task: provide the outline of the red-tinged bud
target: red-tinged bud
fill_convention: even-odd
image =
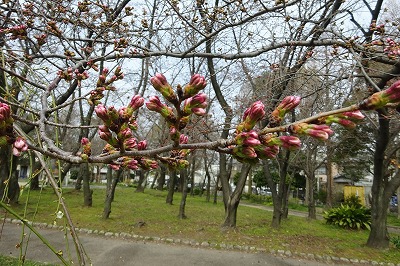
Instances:
[[[252,130],[248,132],[242,132],[236,135],[235,140],[237,145],[240,145],[253,146],[261,144],[261,143],[258,138],[258,134],[253,130]]]
[[[117,133],[118,139],[123,140],[125,140],[131,138],[133,136],[132,131],[129,127],[126,127],[122,129]]]
[[[177,97],[174,92],[171,86],[167,81],[166,78],[163,74],[159,73],[156,74],[156,75],[150,78],[150,81],[154,88],[162,94],[165,99],[172,103],[177,103]]]
[[[356,127],[356,125],[353,121],[345,119],[339,118],[337,123],[341,125],[346,128],[352,129]]]
[[[329,136],[333,134],[333,132],[328,125],[320,125],[303,123],[299,123],[299,124],[292,125],[289,130],[295,134],[304,135],[308,135],[315,138],[322,140],[326,140],[330,137]]]
[[[136,96],[133,96],[129,104],[129,108],[130,106],[134,111],[138,109],[142,106],[143,106],[144,102],[144,98],[138,95],[134,95]]]
[[[142,158],[141,158],[139,162],[141,168],[145,170],[154,169],[158,168],[158,163],[155,161],[150,159]]]
[[[152,96],[149,98],[149,102],[146,103],[146,106],[149,110],[154,111],[160,113],[161,113],[162,110],[166,105],[161,102],[158,96]]]
[[[344,112],[341,114],[344,115],[344,116],[354,120],[361,120],[365,118],[365,116],[361,113],[362,112],[358,110],[354,110],[356,111]]]
[[[20,156],[22,152],[27,151],[28,149],[28,143],[27,145],[26,140],[21,137],[17,137],[17,138],[13,144],[13,152],[14,156]]]
[[[363,101],[363,102],[360,106],[361,111],[362,110],[371,110],[378,109],[383,107],[389,103],[396,103],[394,104],[400,103],[400,81],[396,81],[395,83],[391,85],[388,89],[378,92],[375,93]]]
[[[90,143],[89,139],[85,137],[81,139],[81,143],[82,145],[86,145]]]
[[[259,122],[265,115],[264,104],[260,101],[258,101],[254,103],[244,112],[243,118],[243,122],[237,126],[237,132],[248,131],[252,129],[253,129],[257,122]]]
[[[276,156],[279,152],[279,146],[277,145],[268,146],[262,145],[258,145],[254,147],[254,148],[259,159],[272,159],[276,157]]]
[[[147,147],[147,141],[145,140],[141,141],[137,144],[137,149],[140,150],[145,150]]]
[[[183,134],[181,134],[179,138],[179,143],[182,144],[187,144],[188,142],[188,136],[187,136]]]
[[[119,164],[115,164],[111,163],[110,166],[113,170],[118,171],[120,169],[120,165]]]
[[[206,110],[202,108],[193,108],[192,107],[191,112],[199,116],[204,116],[206,114]]]
[[[184,169],[188,167],[189,163],[188,161],[183,159],[178,159],[176,163],[177,163],[176,165],[178,169]]]
[[[125,157],[123,162],[123,166],[128,168],[132,170],[136,170],[139,169],[139,165],[137,160],[133,159],[134,158]]]
[[[276,125],[280,124],[286,114],[292,110],[299,105],[301,98],[297,96],[288,96],[283,99],[283,100],[276,108],[271,114],[271,120],[273,121],[274,125]]]
[[[124,141],[124,145],[126,150],[132,150],[136,148],[137,148],[137,141],[136,139],[132,137],[132,138],[127,139]]]
[[[11,117],[11,109],[9,105],[5,103],[1,103],[0,101],[0,121],[8,121]]]
[[[110,119],[108,114],[107,110],[104,105],[100,104],[98,104],[95,108],[96,115],[102,120],[104,121],[108,121]]]
[[[207,84],[205,78],[202,76],[198,74],[196,74],[192,76],[190,81],[189,84],[186,85],[183,90],[183,98],[186,99],[196,94],[201,90],[205,88]]]
[[[114,106],[110,106],[107,111],[109,117],[111,121],[115,123],[117,122],[119,118],[119,114],[117,110],[116,110]]]
[[[291,150],[295,150],[300,148],[301,147],[301,143],[300,139],[294,136],[280,136],[279,138],[281,141],[281,146],[286,149]]]
[[[122,107],[118,110],[119,117],[119,121],[124,122],[122,123],[129,121],[130,117],[131,117],[133,112],[132,108]]]
[[[204,109],[207,105],[207,98],[206,94],[202,93],[199,93],[194,96],[189,98],[184,101],[183,106],[183,112],[186,114],[196,113],[196,111],[199,115],[203,115],[205,112],[205,111],[197,109],[198,108],[202,108]]]
[[[171,140],[175,141],[179,141],[180,139],[180,135],[179,131],[175,128],[176,127],[171,125],[169,128],[169,133]]]
[[[110,131],[107,126],[101,125],[97,128],[99,129],[98,132],[100,138],[108,142],[112,137],[112,133]]]
[[[232,150],[234,156],[245,159],[252,159],[257,158],[257,155],[254,148],[253,147],[245,146],[238,145],[233,148],[233,152]]]

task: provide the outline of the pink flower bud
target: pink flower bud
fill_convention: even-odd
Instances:
[[[280,136],[279,138],[281,141],[282,142],[281,146],[286,149],[293,150],[299,149],[301,147],[301,143],[300,139],[294,136]]]
[[[90,143],[89,139],[85,137],[81,139],[81,143],[82,145],[86,145]]]
[[[258,138],[258,134],[253,130],[249,131],[251,132],[242,132],[236,135],[235,140],[236,140],[236,144],[238,145],[255,146],[261,144],[261,143]]]
[[[343,112],[342,115],[351,119],[357,120],[361,120],[365,118],[365,116],[360,112],[362,111],[356,110],[355,111],[347,112]]]
[[[13,155],[16,156],[20,156],[22,152],[27,151],[28,149],[28,143],[27,145],[26,140],[21,137],[17,137],[13,144]]]
[[[303,123],[299,123],[299,124],[292,125],[289,130],[295,134],[304,135],[308,135],[315,138],[322,140],[326,140],[330,137],[329,136],[333,134],[333,132],[328,125],[320,125]]]
[[[146,107],[150,110],[152,111],[159,112],[159,114],[166,105],[162,103],[161,102],[158,96],[152,96],[149,98],[149,102],[146,103]]]
[[[121,129],[118,133],[117,135],[119,139],[123,140],[131,138],[133,136],[132,131],[129,127],[128,127]]]
[[[158,168],[158,163],[155,161],[150,159],[142,158],[141,158],[139,162],[140,165],[142,169],[147,170],[151,169],[155,169]]]
[[[100,119],[104,121],[108,121],[109,120],[109,116],[107,112],[107,110],[104,105],[100,104],[99,104],[95,107],[95,111],[97,115]]]
[[[132,150],[136,148],[137,146],[137,141],[136,139],[132,137],[132,138],[127,139],[124,141],[124,145],[126,150]]]
[[[238,125],[237,130],[238,132],[247,131],[251,130],[256,124],[258,122],[265,116],[264,104],[260,101],[258,101],[254,103],[244,112],[243,118],[243,122],[242,123]]]
[[[137,144],[137,149],[140,150],[145,150],[147,147],[147,141],[145,140],[141,141]]]
[[[297,96],[288,96],[283,99],[283,100],[275,109],[271,114],[272,119],[274,124],[280,124],[285,115],[299,105],[301,98]]]
[[[5,121],[6,121],[11,118],[11,109],[9,105],[5,103],[1,103],[0,101],[0,122]]]
[[[129,108],[130,107],[134,110],[136,110],[140,108],[144,103],[144,98],[138,95],[134,95],[136,96],[133,96],[129,104]]]
[[[275,158],[279,151],[279,146],[277,145],[268,146],[262,145],[258,145],[254,147],[258,157],[262,159],[271,159]]]
[[[150,78],[150,81],[154,88],[162,94],[165,99],[172,103],[177,103],[177,97],[172,89],[171,85],[168,83],[164,75],[160,73],[157,73],[156,75]]]
[[[203,108],[193,108],[192,107],[191,112],[199,116],[204,116],[206,114],[206,110]]]
[[[202,76],[198,74],[196,74],[192,76],[190,82],[184,87],[183,94],[183,98],[186,99],[196,94],[201,90],[205,88],[207,84],[205,78]]]
[[[182,144],[187,144],[188,142],[188,136],[187,136],[183,134],[181,134],[179,139],[179,143]]]

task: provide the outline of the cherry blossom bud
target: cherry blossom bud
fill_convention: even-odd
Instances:
[[[155,169],[158,168],[158,163],[155,161],[150,159],[142,158],[141,158],[139,162],[140,165],[142,169],[147,170],[151,169]]]
[[[194,96],[189,98],[184,101],[183,106],[183,111],[184,113],[190,115],[188,114],[194,113],[198,115],[203,115],[205,114],[205,110],[204,109],[207,105],[207,98],[206,94],[202,93],[199,93]]]
[[[360,104],[360,109],[363,110],[371,110],[378,109],[383,107],[389,103],[393,103],[396,104],[400,103],[400,81],[397,81],[391,85],[388,89],[378,92],[375,93],[369,97]]]
[[[129,108],[130,106],[134,111],[140,108],[144,103],[144,98],[138,95],[134,95],[136,96],[133,96],[129,104]]]
[[[234,147],[232,152],[234,156],[245,159],[252,159],[257,158],[257,155],[254,148],[253,147],[245,146],[237,145],[239,146]]]
[[[258,145],[254,147],[254,151],[255,150],[258,157],[258,158],[263,159],[271,159],[275,158],[279,151],[279,146],[277,145],[268,146],[264,145]]]
[[[177,130],[175,126],[171,125],[169,128],[169,133],[171,140],[176,141],[180,140],[180,134],[178,130]]]
[[[85,137],[81,139],[81,143],[82,145],[86,145],[90,143],[89,139]]]
[[[132,150],[136,148],[137,148],[137,141],[136,139],[132,137],[133,138],[129,138],[124,141],[124,146],[126,150]]]
[[[295,136],[280,136],[279,138],[281,141],[281,146],[286,149],[291,150],[295,150],[300,148],[301,147],[301,143],[300,139]]]
[[[13,152],[14,156],[20,156],[22,152],[26,151],[28,148],[28,143],[27,145],[26,140],[21,137],[17,137],[17,138],[13,144]]]
[[[111,163],[110,166],[113,170],[118,171],[120,169],[120,165]]]
[[[204,116],[206,114],[206,110],[203,108],[193,108],[191,109],[192,113],[193,113],[199,116]]]
[[[107,112],[107,110],[104,105],[100,104],[98,104],[95,108],[96,115],[102,120],[104,121],[108,121],[109,120],[109,116]]]
[[[188,161],[183,159],[180,159],[178,160],[176,165],[178,169],[184,169],[188,167],[189,163]]]
[[[133,110],[130,108],[125,107],[121,107],[118,111],[120,121],[125,122],[127,122],[130,118],[132,115]]]
[[[140,150],[145,150],[147,147],[147,141],[145,140],[141,141],[137,144],[137,149]]]
[[[192,76],[190,81],[189,84],[186,85],[183,90],[183,98],[186,99],[196,94],[201,90],[205,88],[207,84],[205,78],[199,74],[196,74]]]
[[[82,157],[82,159],[87,160],[87,156],[88,156],[92,155],[91,154],[91,144],[89,140],[89,139],[84,137],[84,138],[81,139],[81,143],[83,150],[83,154],[86,155],[86,157]]]
[[[150,78],[150,81],[154,88],[162,94],[165,99],[172,103],[177,103],[177,97],[174,92],[171,86],[167,81],[166,78],[163,74],[159,73],[156,74],[156,75]]]
[[[10,119],[11,117],[11,110],[9,105],[5,103],[1,103],[0,101],[0,121],[6,121]]]
[[[131,138],[133,136],[132,131],[129,127],[126,127],[122,129],[118,132],[117,137],[118,135],[118,139],[123,140]]]
[[[188,136],[187,136],[183,134],[181,134],[179,138],[179,143],[182,144],[187,144],[188,142]]]
[[[362,112],[358,110],[354,110],[356,111],[344,112],[341,114],[351,119],[357,120],[361,120],[365,118],[365,116],[361,113]]]
[[[112,137],[112,133],[110,131],[107,126],[101,125],[100,125],[98,129],[99,129],[98,132],[100,138],[108,142]]]
[[[258,101],[254,103],[244,112],[243,118],[243,122],[242,123],[238,125],[236,130],[237,132],[248,131],[252,129],[253,129],[257,122],[259,122],[265,115],[264,104],[260,101]]]
[[[303,123],[299,123],[299,124],[292,125],[289,130],[295,134],[304,135],[308,135],[315,138],[322,140],[326,140],[330,137],[329,136],[333,134],[333,132],[328,125],[320,125]]]
[[[283,100],[275,109],[271,114],[271,125],[274,126],[279,125],[282,121],[285,115],[299,105],[301,98],[297,96],[288,96],[283,99]]]
[[[260,140],[258,138],[258,134],[253,130],[252,130],[248,132],[242,132],[236,135],[235,140],[236,140],[236,144],[239,145],[253,146],[261,144]]]
[[[151,96],[149,99],[149,102],[146,103],[146,106],[149,110],[154,111],[159,113],[170,123],[174,123],[176,120],[176,118],[173,112],[172,108],[164,104],[160,101],[159,97],[155,96]]]

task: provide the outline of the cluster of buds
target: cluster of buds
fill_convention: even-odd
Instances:
[[[159,97],[155,96],[150,97],[149,102],[146,103],[147,108],[152,111],[158,112],[168,122],[170,133],[170,138],[177,143],[180,139],[180,131],[184,129],[190,120],[190,115],[193,114],[201,116],[206,113],[207,101],[207,96],[203,93],[198,93],[207,85],[204,77],[198,74],[193,75],[190,80],[190,81],[183,89],[178,85],[176,94],[172,87],[168,82],[163,74],[158,73],[150,79],[152,85],[163,97],[166,101],[173,105],[174,109],[161,101]]]
[[[376,23],[376,19],[375,21],[374,19],[370,25],[370,30],[375,32],[376,34],[381,35],[385,33],[385,26],[386,25],[382,24],[377,25]]]
[[[171,106],[161,101],[159,97],[153,95],[146,104],[147,108],[160,114],[165,120],[168,123],[170,139],[176,143],[184,144],[187,143],[187,136],[181,134],[181,131],[186,128],[190,120],[190,116],[193,114],[200,116],[206,115],[207,99],[206,94],[199,92],[207,86],[205,78],[198,74],[193,75],[188,83],[182,88],[179,84],[177,87],[176,92],[168,82],[166,78],[163,74],[158,73],[150,79],[152,85],[163,97]],[[166,164],[173,169],[180,169],[186,167],[189,163],[184,159],[190,150],[177,150],[170,153],[170,157],[161,157],[160,161]]]
[[[13,130],[13,119],[11,115],[11,109],[9,105],[4,103],[0,103],[0,147],[7,145],[13,145],[13,154],[16,156],[20,156],[22,152],[26,151],[29,148],[25,139],[21,137],[16,137]]]
[[[74,70],[70,67],[65,70],[59,70],[57,73],[57,74],[60,78],[65,80],[67,81],[71,81],[75,79],[78,81],[78,85],[81,85],[81,81],[87,79],[89,76],[90,75],[86,72],[88,71],[83,71],[82,73],[77,69]]]
[[[342,125],[343,127],[351,129],[356,127],[356,122],[358,122],[364,118],[364,115],[358,110],[350,112],[345,112],[338,114],[327,116],[320,119],[318,120],[322,123],[326,123],[324,124],[331,125],[332,123],[336,123]]]
[[[91,155],[91,143],[88,138],[85,137],[81,139],[82,152],[81,157],[84,161],[87,161],[88,157],[92,156]]]
[[[317,139],[324,140],[328,140],[329,136],[333,134],[333,132],[329,126],[327,125],[321,124],[323,125],[314,124],[302,123],[298,123],[289,127],[289,132],[294,134],[301,135],[305,135],[310,136]]]
[[[44,45],[47,41],[47,36],[46,34],[43,34],[39,35],[34,35],[34,37],[37,41],[38,46],[40,46]]]
[[[114,81],[120,80],[124,78],[124,74],[123,74],[120,66],[118,66],[114,72],[114,73],[108,80],[107,78],[109,71],[107,68],[104,68],[99,76],[96,86],[96,89],[90,92],[90,96],[88,100],[89,104],[94,105],[100,104],[100,100],[105,96],[103,94],[105,90],[109,90],[114,91],[117,89],[113,86]]]
[[[275,109],[271,114],[270,121],[270,126],[276,126],[281,124],[285,115],[289,112],[291,111],[299,105],[301,98],[297,96],[288,96],[283,99],[283,100]]]
[[[362,110],[373,110],[381,108],[387,105],[388,104],[399,104],[400,102],[400,81],[397,81],[391,85],[388,89],[378,92],[375,93],[363,101],[358,107]]]
[[[11,34],[11,37],[10,37],[12,40],[19,39],[23,40],[26,39],[27,35],[27,25],[16,25],[18,26],[9,27],[11,28],[0,29],[0,34]]]
[[[159,157],[159,160],[165,164],[171,169],[174,170],[178,169],[178,170],[186,168],[189,164],[189,163],[185,158],[190,152],[192,150],[188,149],[184,149],[180,150],[176,150],[172,151],[169,157]],[[188,136],[181,134],[179,138],[179,143],[182,144],[187,144],[188,142]]]
[[[260,135],[254,129],[255,125],[264,118],[265,114],[264,105],[261,101],[257,101],[245,110],[241,123],[237,127],[234,141],[235,145],[231,149],[233,156],[240,161],[245,162],[256,162],[260,159],[273,159],[278,153],[280,147],[291,150],[300,148],[301,142],[296,136],[278,136],[274,134]],[[280,124],[287,113],[295,108],[300,103],[300,97],[292,96],[288,96],[282,101],[270,115],[270,125],[275,126]]]
[[[386,45],[384,49],[384,51],[388,56],[389,58],[394,59],[400,56],[400,45],[391,38],[387,38],[386,41]]]
[[[120,151],[124,151],[145,150],[147,147],[147,143],[145,140],[139,141],[133,136],[133,132],[137,130],[137,125],[134,112],[144,105],[144,99],[138,95],[134,95],[128,105],[117,110],[112,106],[107,108],[103,105],[99,104],[95,107],[95,111],[98,117],[103,121],[103,125],[99,126],[98,131],[99,137],[107,142],[106,146],[103,150],[103,153],[110,154]],[[139,168],[146,169],[157,168],[157,162],[143,157],[131,157],[123,156],[116,161],[110,164],[113,169],[118,169],[122,166],[134,170]]]

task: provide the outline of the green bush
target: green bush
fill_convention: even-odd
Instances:
[[[327,223],[330,224],[336,225],[343,228],[348,229],[366,229],[370,230],[371,220],[371,213],[370,209],[368,209],[362,206],[358,206],[346,204],[341,204],[341,207],[333,208],[329,210],[324,212],[323,216]]]
[[[396,248],[400,249],[400,236],[395,236],[397,237],[392,237],[390,238],[390,242],[392,242],[395,246]]]
[[[344,204],[349,206],[353,206],[357,208],[361,208],[364,206],[361,203],[361,201],[359,197],[354,194],[352,194],[352,195],[345,198],[344,203]]]

